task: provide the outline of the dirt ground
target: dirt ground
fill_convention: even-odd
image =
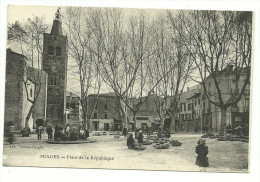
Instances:
[[[115,139],[113,135],[99,136],[91,136],[90,139],[97,141],[95,143],[73,144],[47,144],[47,135],[43,135],[43,139],[38,141],[35,134],[28,138],[18,138],[16,142],[12,145],[4,143],[3,154],[3,164],[9,166],[28,166],[51,167],[94,168],[125,169],[163,170],[186,171],[199,171],[199,167],[195,165],[196,154],[195,153],[195,147],[201,134],[174,134],[171,139],[176,139],[183,143],[182,146],[176,147],[171,147],[168,149],[156,149],[151,145],[147,145],[145,150],[141,151],[129,150],[126,145],[126,139],[122,135],[119,139]],[[215,139],[206,139],[206,142],[209,148],[209,153],[208,155],[210,166],[206,171],[215,172],[248,172],[248,143],[230,141],[220,142]]]

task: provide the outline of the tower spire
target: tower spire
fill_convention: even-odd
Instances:
[[[55,20],[54,18],[52,27],[51,31],[51,34],[56,35],[62,36],[63,35],[62,30],[62,25],[61,18],[60,9],[61,9],[60,6],[57,10],[57,12],[55,14]]]
[[[55,20],[60,20],[60,15],[61,17],[60,12],[60,8],[61,10],[60,6],[57,10],[57,12],[55,14]]]

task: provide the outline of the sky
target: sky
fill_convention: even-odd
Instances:
[[[55,14],[59,6],[21,6],[9,5],[8,8],[8,23],[13,23],[16,21],[25,22],[28,18],[32,18],[34,16],[45,17],[45,22],[51,26],[49,27],[51,27],[53,19],[55,18]],[[79,94],[80,93],[80,89],[79,78],[75,79],[75,75],[72,75],[68,70],[68,77],[67,75],[68,81],[67,80],[68,90],[75,92]],[[112,90],[104,83],[103,85],[102,83],[101,93],[111,92]],[[155,15],[159,14],[157,13],[165,12],[165,10],[156,9],[158,10],[152,9],[154,10],[150,11],[151,18]],[[125,8],[124,13],[126,16],[136,11],[133,9],[126,9]],[[68,65],[69,66],[73,64],[74,64],[72,58],[71,60],[69,56]],[[64,14],[65,9],[66,8],[61,6],[61,14]],[[191,82],[186,86],[191,87],[189,86],[193,86],[197,83]]]
[[[51,24],[51,23],[55,17],[55,12],[56,12],[58,7],[56,6],[19,6],[9,5],[8,8],[8,23],[13,23],[16,21],[26,21],[26,20],[34,15],[35,16],[45,16],[46,22]]]
[[[15,22],[15,21],[24,22],[29,18],[31,18],[34,16],[44,17],[45,18],[45,22],[51,27],[54,17],[55,19],[55,14],[59,6],[25,6],[9,5],[8,8],[8,23],[11,24]],[[67,89],[74,92],[78,94],[80,94],[80,87],[79,78],[74,75],[73,76],[69,70],[67,72]],[[113,90],[108,86],[104,83],[103,82],[100,92],[103,93],[112,92]],[[151,18],[159,13],[164,12],[166,11],[164,10],[157,9],[153,9],[150,13]],[[125,9],[124,12],[126,19],[128,15],[131,14],[135,13],[135,9]],[[11,44],[7,46],[15,51],[19,52],[19,50],[15,48],[15,46]],[[73,64],[75,64],[72,59],[71,60],[69,56],[68,61],[68,67]],[[61,6],[61,11],[60,9],[61,14],[64,14],[65,9],[66,8]]]
[[[44,17],[46,22],[50,27],[51,28],[53,20],[54,20],[56,11],[57,11],[58,7],[59,6],[17,6],[9,5],[8,10],[8,23],[11,24],[15,22],[15,21],[24,22],[29,18],[31,18],[34,16]],[[78,76],[74,74],[72,75],[68,68],[67,75],[67,90],[71,91],[80,95],[80,85]],[[104,84],[102,84],[101,93],[105,93],[113,91],[109,88],[109,87]],[[15,44],[10,44],[7,46],[17,52],[20,52],[18,51],[20,50],[15,48]],[[76,63],[69,57],[68,60],[68,66],[69,66]],[[61,15],[64,11],[64,7],[63,6],[60,11],[61,11]]]

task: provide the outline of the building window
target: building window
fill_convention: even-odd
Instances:
[[[32,87],[30,90],[30,97],[34,96],[33,95],[32,92],[33,94]]]
[[[98,109],[98,105],[96,103],[95,107],[96,111]]]
[[[191,104],[188,104],[188,111],[191,110]]]
[[[196,107],[196,103],[197,103],[195,99],[195,105]]]
[[[48,50],[48,54],[51,55],[55,54],[54,53],[54,47],[53,46],[49,46]]]
[[[97,119],[97,113],[94,113],[94,119]]]
[[[56,56],[61,56],[61,48],[60,47],[56,47]]]
[[[184,103],[184,111],[186,111],[186,103]]]
[[[105,104],[105,110],[107,110],[108,106],[107,108],[107,104]]]
[[[104,119],[108,119],[107,116],[107,114],[105,114],[104,117]]]
[[[49,85],[56,85],[56,76],[52,75],[51,77],[50,75],[49,81]]]
[[[200,105],[200,99],[198,99],[198,105]]]

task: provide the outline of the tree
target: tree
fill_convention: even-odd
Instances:
[[[70,57],[76,64],[75,66],[71,65],[69,70],[74,76],[75,79],[77,75],[79,76],[80,90],[80,101],[82,108],[82,113],[84,125],[90,131],[90,124],[89,120],[92,116],[94,111],[89,113],[88,102],[88,96],[92,90],[92,92],[96,93],[95,97],[95,101],[94,108],[98,101],[98,97],[101,86],[101,79],[98,65],[96,63],[99,58],[91,51],[90,47],[92,46],[91,41],[92,32],[91,32],[87,22],[88,18],[88,14],[86,9],[80,8],[74,8],[70,7],[66,9],[66,16],[64,16],[64,20],[65,28],[68,39],[68,48]]]
[[[91,41],[92,43],[90,48],[92,53],[97,57],[97,66],[99,67],[99,71],[103,81],[115,92],[118,103],[120,109],[119,112],[121,116],[124,120],[123,125],[127,126],[126,125],[127,117],[127,111],[125,106],[120,96],[124,94],[124,86],[128,84],[124,82],[126,72],[121,71],[125,69],[123,61],[124,62],[127,56],[127,42],[124,35],[123,30],[122,15],[123,17],[122,11],[118,9],[110,9],[106,8],[104,9],[98,8],[90,9],[89,14],[87,21],[88,25],[93,36],[92,35]]]
[[[96,9],[92,15],[91,19],[89,20],[93,35],[93,42],[94,48],[91,49],[99,58],[98,64],[99,64],[102,77],[104,81],[115,93],[119,101],[121,112],[124,117],[123,125],[128,127],[128,110],[133,113],[133,118],[136,128],[136,114],[152,93],[155,86],[148,88],[148,78],[150,69],[148,64],[151,55],[149,42],[151,37],[149,31],[150,27],[149,22],[149,15],[142,11],[138,11],[136,16],[128,16],[128,20],[126,24],[123,24],[123,20],[127,19],[119,9],[110,9]],[[137,103],[132,102],[133,98],[137,98]]]
[[[209,101],[209,102],[221,109],[221,121],[219,135],[226,137],[226,112],[229,107],[239,102],[250,82],[252,31],[252,12],[226,12],[212,11],[190,11],[186,14],[180,12],[175,17],[184,26],[184,33],[178,25],[174,25],[186,48],[189,52],[192,59],[196,65],[198,74],[200,78],[199,82],[202,86],[204,94]],[[226,89],[223,83],[227,79],[232,80],[232,86],[234,91],[230,94],[226,95]],[[216,91],[216,95],[210,93],[210,87],[209,82],[211,82],[213,87]],[[173,15],[170,20],[174,21]]]
[[[21,53],[26,56],[27,60],[27,64],[25,66],[25,73],[18,70],[19,69],[15,70],[21,77],[24,84],[27,95],[27,99],[29,97],[27,81],[27,78],[29,78],[35,83],[34,90],[34,98],[31,100],[32,104],[26,117],[25,123],[25,127],[28,127],[28,123],[31,116],[41,90],[43,79],[42,67],[43,35],[48,28],[48,27],[45,23],[44,17],[39,17],[35,16],[31,19],[29,18],[25,23],[16,22],[13,24],[9,25],[8,30],[8,41],[15,44],[18,48]],[[25,78],[23,74],[27,75]]]
[[[162,78],[162,81],[156,86],[155,90],[155,94],[161,97],[155,97],[155,102],[161,121],[161,126],[163,126],[163,118],[167,115],[169,115],[171,120],[171,131],[175,133],[175,118],[177,117],[179,100],[185,86],[189,80],[189,76],[192,70],[192,61],[188,58],[188,53],[181,41],[179,36],[176,32],[175,27],[171,23],[177,24],[177,22],[169,21],[172,15],[170,11],[168,11],[168,15],[162,15],[158,17],[158,19],[153,22],[153,53],[154,51],[151,67],[152,68],[151,75],[151,81],[157,81]]]

